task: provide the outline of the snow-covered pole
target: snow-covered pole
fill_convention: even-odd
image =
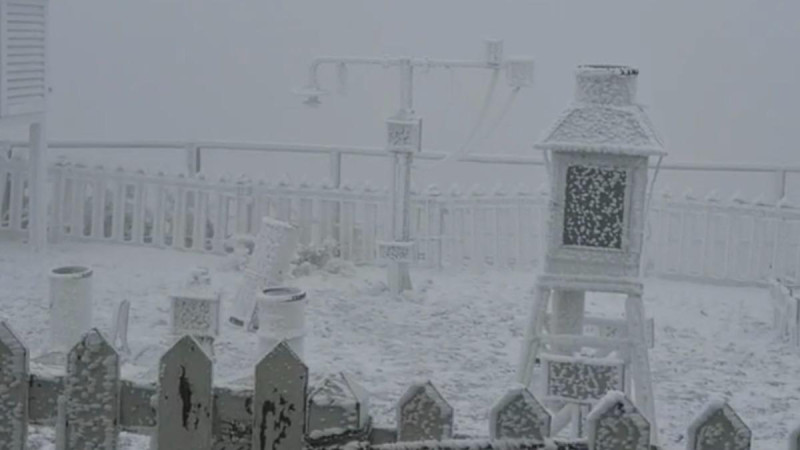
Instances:
[[[315,107],[320,105],[319,97],[327,93],[319,85],[319,68],[323,65],[334,65],[339,75],[339,91],[345,91],[343,84],[348,65],[376,65],[386,68],[400,68],[400,94],[401,104],[397,113],[387,120],[387,149],[392,155],[391,178],[391,206],[390,241],[378,243],[378,259],[388,263],[388,274],[390,290],[395,293],[412,288],[407,266],[413,261],[413,245],[410,227],[410,198],[411,170],[414,154],[421,150],[421,120],[415,114],[413,108],[414,68],[473,69],[506,70],[510,87],[517,89],[532,84],[533,61],[529,59],[504,60],[502,41],[486,41],[484,58],[480,60],[444,60],[423,58],[393,57],[372,58],[368,57],[317,57],[310,63],[307,85],[297,93],[306,97],[304,104]],[[340,153],[331,159],[331,172],[340,175]]]
[[[46,125],[43,115],[41,120],[30,125],[29,130],[29,149],[30,159],[31,201],[28,216],[29,238],[33,251],[42,252],[46,249],[47,241],[47,154]]]

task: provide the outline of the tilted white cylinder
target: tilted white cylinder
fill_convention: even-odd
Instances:
[[[257,294],[259,330],[259,354],[263,356],[281,341],[286,340],[290,348],[302,359],[304,348],[304,339],[306,332],[305,313],[306,293],[300,289],[294,288],[281,287],[262,290]]]
[[[52,269],[49,276],[50,316],[51,343],[55,350],[66,351],[72,348],[91,327],[92,321],[92,276],[93,272],[90,268],[79,266],[66,266]]]

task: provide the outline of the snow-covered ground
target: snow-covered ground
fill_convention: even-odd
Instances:
[[[383,270],[374,267],[354,267],[344,264],[336,274],[321,270],[289,281],[309,293],[306,357],[314,382],[330,372],[348,371],[372,393],[371,412],[378,426],[393,426],[395,402],[413,381],[431,379],[455,409],[457,434],[488,436],[488,409],[513,384],[515,367],[531,299],[534,272],[464,271],[460,272],[414,271],[415,293],[397,300],[385,291]],[[656,339],[651,358],[661,442],[668,449],[684,448],[684,431],[692,418],[711,397],[726,397],[754,432],[754,449],[783,449],[789,430],[800,423],[800,358],[797,351],[776,339],[770,328],[771,312],[764,289],[718,287],[653,279],[646,282],[645,300],[648,315],[655,317]],[[0,240],[0,318],[8,320],[31,350],[33,372],[64,370],[37,363],[36,358],[47,351],[48,317],[46,306],[48,268],[66,264],[90,265],[94,270],[95,325],[105,332],[110,329],[114,306],[123,299],[131,300],[130,344],[133,356],[122,368],[125,379],[155,380],[157,360],[168,345],[168,292],[185,280],[190,270],[198,266],[210,267],[214,281],[225,289],[223,309],[228,309],[241,274],[227,269],[223,257],[120,246],[70,243],[53,246],[44,258],[30,253],[20,241]],[[216,346],[215,385],[247,385],[256,357],[257,337],[225,325]],[[623,301],[609,297],[589,297],[588,311],[600,315],[621,315]],[[30,448],[51,448],[52,431],[35,427]],[[127,448],[139,448],[144,439],[126,436]]]

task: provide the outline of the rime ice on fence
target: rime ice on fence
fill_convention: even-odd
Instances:
[[[212,382],[212,362],[199,344],[191,336],[184,336],[168,351],[162,357],[159,364],[159,378],[156,438],[157,449],[166,450],[183,448],[201,450],[210,450],[212,441],[212,411],[213,405]]]
[[[308,380],[308,370],[304,363],[292,351],[286,342],[281,342],[257,364],[255,371],[255,391],[253,399],[253,424],[252,447],[258,450],[293,450],[303,448],[304,442],[306,411],[306,396]]]
[[[490,415],[490,439],[531,439],[542,441],[550,435],[551,415],[547,410],[530,392],[527,388],[521,387],[509,390],[492,409]]]
[[[397,441],[417,441],[449,439],[452,435],[454,414],[452,408],[436,389],[431,382],[412,385],[401,398],[397,407]]]
[[[28,375],[28,351],[5,322],[0,322],[0,449],[7,450],[23,450],[27,435],[29,382]]]
[[[719,449],[732,450],[751,450],[751,432],[747,426],[730,406],[725,401],[713,401],[692,421],[687,432],[687,450],[715,450]]]
[[[73,347],[68,356],[67,369],[64,391],[64,417],[58,417],[64,429],[64,450],[81,450],[93,448],[115,449],[117,445],[119,432],[120,385],[119,359],[115,350],[96,329],[92,329]]]
[[[308,407],[308,435],[313,440],[320,440],[334,436],[349,436],[366,430],[370,424],[369,407],[369,399],[367,391],[345,373],[339,373],[325,378],[318,387],[313,388],[309,394]]]
[[[650,450],[650,426],[647,420],[621,392],[610,392],[597,403],[591,413],[587,416],[589,448],[593,450]]]

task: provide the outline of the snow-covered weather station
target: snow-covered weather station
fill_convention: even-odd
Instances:
[[[46,159],[47,145],[45,119],[47,109],[48,23],[48,0],[0,0],[0,128],[3,132],[21,126],[29,126],[29,178],[32,206],[28,213],[29,229],[29,240],[34,249],[41,249],[46,245],[47,183],[47,172]],[[0,150],[10,152],[10,148]]]
[[[648,163],[650,157],[663,158],[664,152],[662,142],[641,106],[635,102],[638,70],[629,67],[592,65],[578,67],[574,101],[535,147],[544,152],[550,179],[550,199],[543,273],[537,278],[534,303],[517,377],[525,386],[532,382],[535,360],[541,361],[545,397],[558,402],[580,420],[580,408],[592,404],[610,391],[632,391],[634,402],[651,424],[651,439],[655,440],[654,406],[646,342],[641,265],[647,208]],[[608,336],[584,336],[584,325],[592,320],[585,315],[585,295],[588,291],[626,295],[625,318],[615,325],[624,332]],[[589,358],[580,352],[588,348],[593,350]],[[548,314],[548,303],[552,303],[552,311]]]
[[[412,288],[408,265],[413,262],[414,242],[411,235],[410,210],[412,169],[414,154],[422,150],[422,119],[415,113],[413,97],[415,70],[448,69],[481,69],[494,71],[494,77],[504,70],[508,84],[516,91],[533,83],[533,60],[521,58],[504,59],[502,41],[486,40],[485,45],[485,55],[483,60],[448,60],[398,57],[366,58],[318,57],[310,64],[308,84],[297,93],[306,97],[304,104],[315,107],[320,105],[319,97],[327,92],[320,88],[317,69],[324,64],[336,65],[340,88],[346,84],[347,67],[357,65],[375,65],[387,68],[399,68],[401,105],[396,114],[387,119],[387,149],[391,154],[392,163],[390,184],[391,200],[390,237],[386,240],[382,239],[377,242],[378,259],[388,265],[388,283],[390,291],[396,294]]]

